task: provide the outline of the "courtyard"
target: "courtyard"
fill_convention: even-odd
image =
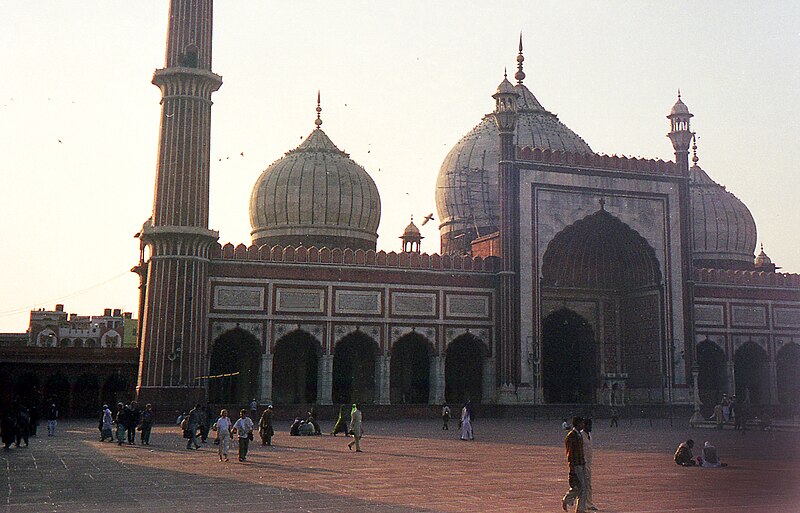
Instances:
[[[451,422],[451,431],[442,431],[438,419],[369,422],[369,408],[365,409],[364,453],[349,452],[342,436],[290,437],[286,423],[278,422],[274,448],[253,444],[246,463],[235,462],[235,448],[230,463],[218,463],[215,446],[209,442],[197,451],[187,451],[177,426],[157,426],[148,447],[100,443],[94,421],[63,421],[56,437],[47,437],[45,426],[40,426],[39,436],[31,439],[30,447],[0,452],[0,503],[5,513],[49,512],[202,511],[338,512],[465,511],[490,512],[558,512],[567,481],[560,422],[522,419],[477,419],[475,442],[458,441],[457,422]],[[702,429],[691,431],[667,420],[621,420],[619,428],[610,428],[604,418],[595,423],[594,495],[597,506],[604,512],[797,512],[800,498],[800,433],[737,432]],[[695,455],[705,439],[713,441],[727,469],[680,468],[672,462],[672,453],[679,442],[689,436],[696,441]],[[331,428],[330,422],[322,422],[323,431]]]

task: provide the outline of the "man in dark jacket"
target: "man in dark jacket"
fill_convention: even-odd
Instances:
[[[570,488],[562,499],[562,509],[566,512],[568,507],[577,499],[577,512],[583,512],[587,511],[587,494],[585,466],[585,459],[583,445],[582,431],[585,426],[584,420],[580,417],[574,417],[572,421],[572,428],[565,438],[566,458],[568,462],[569,470],[568,476]]]
[[[188,427],[189,435],[187,443],[187,449],[198,449],[200,446],[197,441],[197,432],[200,424],[201,410],[201,406],[199,403],[188,413]]]
[[[136,428],[139,424],[141,417],[141,411],[136,401],[132,401],[127,410],[127,423],[126,427],[128,444],[132,446],[135,442],[135,438]]]

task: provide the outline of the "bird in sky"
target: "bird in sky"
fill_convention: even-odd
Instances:
[[[240,152],[240,156],[244,157],[244,152],[242,152],[244,151]]]
[[[430,221],[434,220],[434,216],[432,212],[431,213],[425,216],[423,222],[420,224],[423,226],[426,224]]]
[[[62,141],[63,140],[58,139],[57,140],[59,144],[63,144]]]

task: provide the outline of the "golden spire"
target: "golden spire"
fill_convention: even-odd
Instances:
[[[321,115],[321,98],[320,91],[318,90],[316,111],[317,115],[315,122],[316,128],[318,129],[320,128],[322,124]]]
[[[517,81],[517,83],[521,85],[526,76],[523,70],[523,61],[524,63],[523,49],[522,32],[520,32],[519,43],[519,52],[516,58],[518,69],[514,76]]]

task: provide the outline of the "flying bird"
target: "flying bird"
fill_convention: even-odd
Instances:
[[[426,216],[425,215],[423,222],[420,224],[423,226],[426,224],[430,221],[434,220],[434,216],[433,213],[431,213]]]
[[[59,139],[57,139],[57,140],[59,144],[63,144],[61,140]]]
[[[240,152],[240,156],[244,157],[244,152]]]

